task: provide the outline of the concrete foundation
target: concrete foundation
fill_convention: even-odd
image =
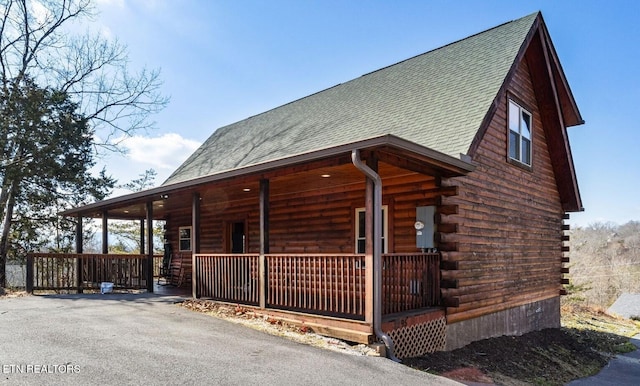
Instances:
[[[474,341],[506,335],[522,335],[528,332],[550,328],[560,327],[560,296],[545,300],[531,303],[473,319],[447,325],[445,351],[453,350],[464,346]]]

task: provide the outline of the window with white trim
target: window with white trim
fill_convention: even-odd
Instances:
[[[188,226],[189,227],[179,227],[179,251],[191,251],[192,227]]]
[[[365,253],[365,246],[366,242],[365,231],[365,208],[357,208],[355,212],[355,217],[356,221],[355,226],[355,239],[356,241],[355,250],[357,254]],[[385,205],[382,208],[382,253],[387,253],[388,249],[387,243],[388,237],[388,221],[387,217],[388,207],[389,206]]]
[[[509,158],[531,167],[532,153],[532,115],[526,110],[511,100],[509,100],[508,120],[509,138],[508,150]]]

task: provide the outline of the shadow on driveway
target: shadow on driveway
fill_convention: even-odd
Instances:
[[[191,298],[191,295],[169,294],[162,294],[142,292],[143,293],[124,293],[112,292],[103,294],[97,293],[69,294],[57,294],[35,295],[33,296],[54,299],[73,301],[87,300],[99,302],[104,301],[136,302],[140,304],[151,303],[158,303],[175,304]]]

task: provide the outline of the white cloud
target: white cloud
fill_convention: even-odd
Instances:
[[[97,0],[96,3],[98,7],[102,10],[116,11],[120,11],[126,8],[135,8],[139,7],[144,10],[150,12],[159,11],[167,8],[167,0],[139,0],[131,1],[127,2],[126,0]],[[168,4],[174,5],[173,1]]]
[[[110,28],[106,26],[102,26],[99,31],[100,36],[109,41],[111,41],[115,39],[115,37],[113,33]]]
[[[94,4],[95,17],[91,17],[87,19],[79,19],[80,23],[78,26],[78,33],[84,32],[85,29],[97,34],[108,41],[112,41],[116,39],[117,35],[111,27],[116,26],[116,30],[126,24],[128,20],[128,16],[130,12],[124,0],[96,0]]]
[[[148,165],[155,169],[174,170],[189,156],[200,146],[200,142],[184,138],[180,135],[176,133],[170,133],[157,137],[134,136],[124,140],[119,144],[127,150],[127,158],[137,163]]]
[[[120,8],[124,8],[125,4],[124,0],[97,0],[96,2],[99,7],[107,8],[107,7],[111,8],[112,7]]]
[[[162,9],[165,8],[166,4],[167,3],[163,0],[141,0],[139,3],[143,6],[149,11],[157,11]]]
[[[30,4],[31,7],[31,11],[35,17],[36,20],[38,24],[44,24],[51,15],[51,13],[48,8],[38,1],[32,1]]]

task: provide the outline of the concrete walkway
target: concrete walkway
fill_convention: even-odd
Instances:
[[[0,299],[0,384],[25,385],[171,384],[216,385],[330,385],[337,384],[360,385],[455,385],[459,383],[412,369],[383,358],[354,356],[307,346],[181,308],[173,304],[181,298],[146,294],[107,294],[103,295],[55,295]]]
[[[640,385],[640,335],[637,335],[629,341],[638,348],[637,350],[623,355],[619,355],[608,363],[597,375],[573,381],[567,384],[571,386],[605,386],[609,385],[616,386],[633,386]]]

